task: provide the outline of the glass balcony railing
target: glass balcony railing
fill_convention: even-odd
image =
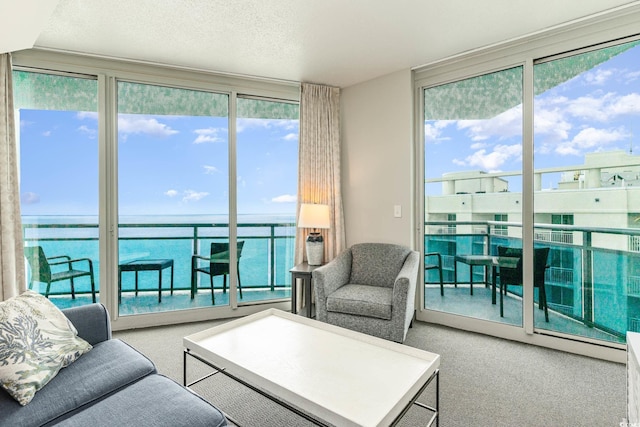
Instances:
[[[190,299],[192,254],[208,256],[211,242],[228,242],[229,224],[214,223],[127,223],[119,225],[119,263],[142,259],[173,259],[174,291],[176,298]],[[267,222],[263,223],[240,223],[237,229],[238,241],[245,241],[239,264],[243,295],[239,303],[289,298],[291,283],[289,271],[293,264],[295,224],[288,222]],[[41,245],[47,257],[65,255],[75,258],[88,258],[92,260],[95,273],[96,292],[100,291],[99,231],[97,224],[60,222],[41,224],[23,223],[23,233],[26,246]],[[139,282],[140,295],[149,294],[149,300],[157,303],[158,281],[158,272],[140,273]],[[51,285],[51,295],[59,295],[54,301],[66,306],[72,303],[68,282]],[[123,301],[128,296],[128,304],[137,304],[133,294],[133,274],[122,276]],[[90,302],[90,286],[88,280],[76,279],[76,292],[79,301]],[[162,301],[164,308],[152,307],[146,311],[172,310],[169,295],[169,279],[164,279],[161,286],[165,292]],[[199,273],[196,277],[203,290],[198,293],[207,294],[209,278]],[[44,287],[42,283],[34,283],[34,289],[43,293]],[[210,291],[207,298],[202,298],[203,304],[211,305]],[[216,299],[216,304],[228,304],[228,299]],[[223,287],[216,283],[216,295]],[[181,305],[185,308],[194,306],[190,305]],[[28,270],[28,278],[33,274]],[[138,309],[131,312],[142,312]]]
[[[605,340],[624,342],[626,330],[640,331],[640,247],[636,244],[640,239],[640,230],[627,228],[608,228],[547,224],[534,224],[534,247],[549,247],[548,266],[545,272],[545,286],[549,310],[564,322],[536,322],[536,326],[561,332],[593,337],[593,330],[601,331]],[[468,284],[472,273],[474,283],[488,281],[482,268],[469,273],[469,269],[458,268],[456,278],[455,256],[463,254],[497,255],[497,246],[522,247],[522,224],[488,221],[436,221],[425,223],[425,252],[440,252],[443,257],[444,283],[451,288],[455,284]],[[433,302],[440,304],[439,281],[437,270],[428,270],[425,276],[425,306],[437,305],[435,309],[456,312],[456,300],[450,292],[447,306],[438,305]],[[522,298],[522,287],[509,288],[509,297]],[[577,322],[582,328],[574,328]],[[499,318],[489,320],[505,321]],[[446,300],[447,290],[442,300]]]

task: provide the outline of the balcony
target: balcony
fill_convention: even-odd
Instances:
[[[122,300],[119,308],[120,316],[144,313],[187,309],[212,305],[208,275],[197,274],[198,285],[203,287],[191,300],[191,257],[195,254],[208,255],[210,242],[228,242],[229,225],[220,223],[124,223],[119,225],[119,263],[140,259],[172,259],[174,268],[174,292],[170,292],[169,270],[163,271],[162,292],[162,301],[158,302],[158,271],[139,271],[139,293],[134,295],[134,273],[122,273]],[[295,224],[290,222],[238,223],[238,239],[245,242],[239,265],[243,297],[238,296],[238,304],[244,304],[288,300],[290,296],[291,282],[289,270],[293,265]],[[99,275],[100,271],[98,225],[94,223],[69,222],[63,218],[54,223],[40,224],[23,223],[24,245],[41,245],[47,256],[68,255],[74,258],[88,257],[93,261],[98,297],[101,286]],[[76,300],[71,299],[68,281],[54,282],[51,287],[51,299],[60,309],[91,302],[89,281],[82,278],[76,282]],[[229,291],[222,292],[222,276],[216,276],[214,280],[215,286],[215,306],[229,305]],[[44,294],[44,285],[36,282],[33,289]]]
[[[640,254],[634,244],[640,237],[640,229],[600,228],[568,225],[534,224],[534,246],[549,247],[548,267],[545,272],[545,283],[550,321],[545,323],[543,313],[537,309],[537,289],[535,294],[536,306],[534,317],[536,328],[623,344],[627,330],[638,331],[640,327]],[[522,325],[522,287],[509,287],[505,300],[505,316],[499,317],[499,304],[492,305],[490,288],[478,284],[491,281],[482,268],[477,267],[473,270],[474,296],[469,293],[469,269],[458,265],[457,278],[454,277],[453,257],[462,254],[497,255],[497,246],[522,247],[522,224],[490,221],[432,221],[425,224],[425,252],[440,252],[448,262],[443,262],[445,285],[444,296],[440,296],[438,279],[436,270],[428,271],[425,278],[425,308],[515,325]],[[432,233],[438,229],[459,230],[456,235]]]

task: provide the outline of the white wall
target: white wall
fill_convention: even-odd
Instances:
[[[347,246],[363,242],[380,242],[401,244],[412,247],[414,184],[412,173],[414,168],[413,151],[413,115],[412,74],[410,70],[404,70],[343,89],[341,95],[342,155],[342,188]],[[402,217],[394,217],[394,205],[401,205]]]

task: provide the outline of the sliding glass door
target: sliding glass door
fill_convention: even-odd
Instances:
[[[638,139],[640,112],[640,89],[637,84],[640,73],[640,46],[637,41],[539,61],[534,67],[535,111],[535,238],[538,245],[550,248],[545,275],[546,299],[551,315],[548,322],[536,316],[536,327],[552,331],[577,335],[582,337],[613,342],[624,342],[626,331],[640,332],[640,161]]]
[[[640,331],[640,160],[635,128],[640,116],[640,92],[637,84],[640,73],[640,40],[619,41],[537,60],[527,60],[522,66],[423,88],[425,203],[424,244],[425,260],[424,307],[434,314],[445,313],[521,327],[526,334],[537,333],[620,348],[628,331]],[[512,334],[512,330],[496,325],[497,333]]]
[[[118,299],[120,315],[125,315],[229,304],[230,271],[229,266],[229,138],[228,95],[224,94],[121,81],[118,85],[118,201],[119,223]],[[213,248],[226,245],[227,251],[214,263],[211,258]]]
[[[425,271],[424,307],[433,310],[515,325],[522,325],[521,299],[514,298],[504,301],[496,293],[497,256],[500,247],[522,248],[522,102],[523,70],[521,66],[442,85],[424,89],[424,112],[425,232],[424,241],[425,265],[434,267]]]

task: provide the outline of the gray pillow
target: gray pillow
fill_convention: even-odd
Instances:
[[[60,310],[44,296],[32,291],[26,291],[25,293],[0,303],[0,385],[17,401],[23,406],[28,404],[39,390],[55,377],[60,370],[73,362],[93,347],[77,335],[77,330]]]

